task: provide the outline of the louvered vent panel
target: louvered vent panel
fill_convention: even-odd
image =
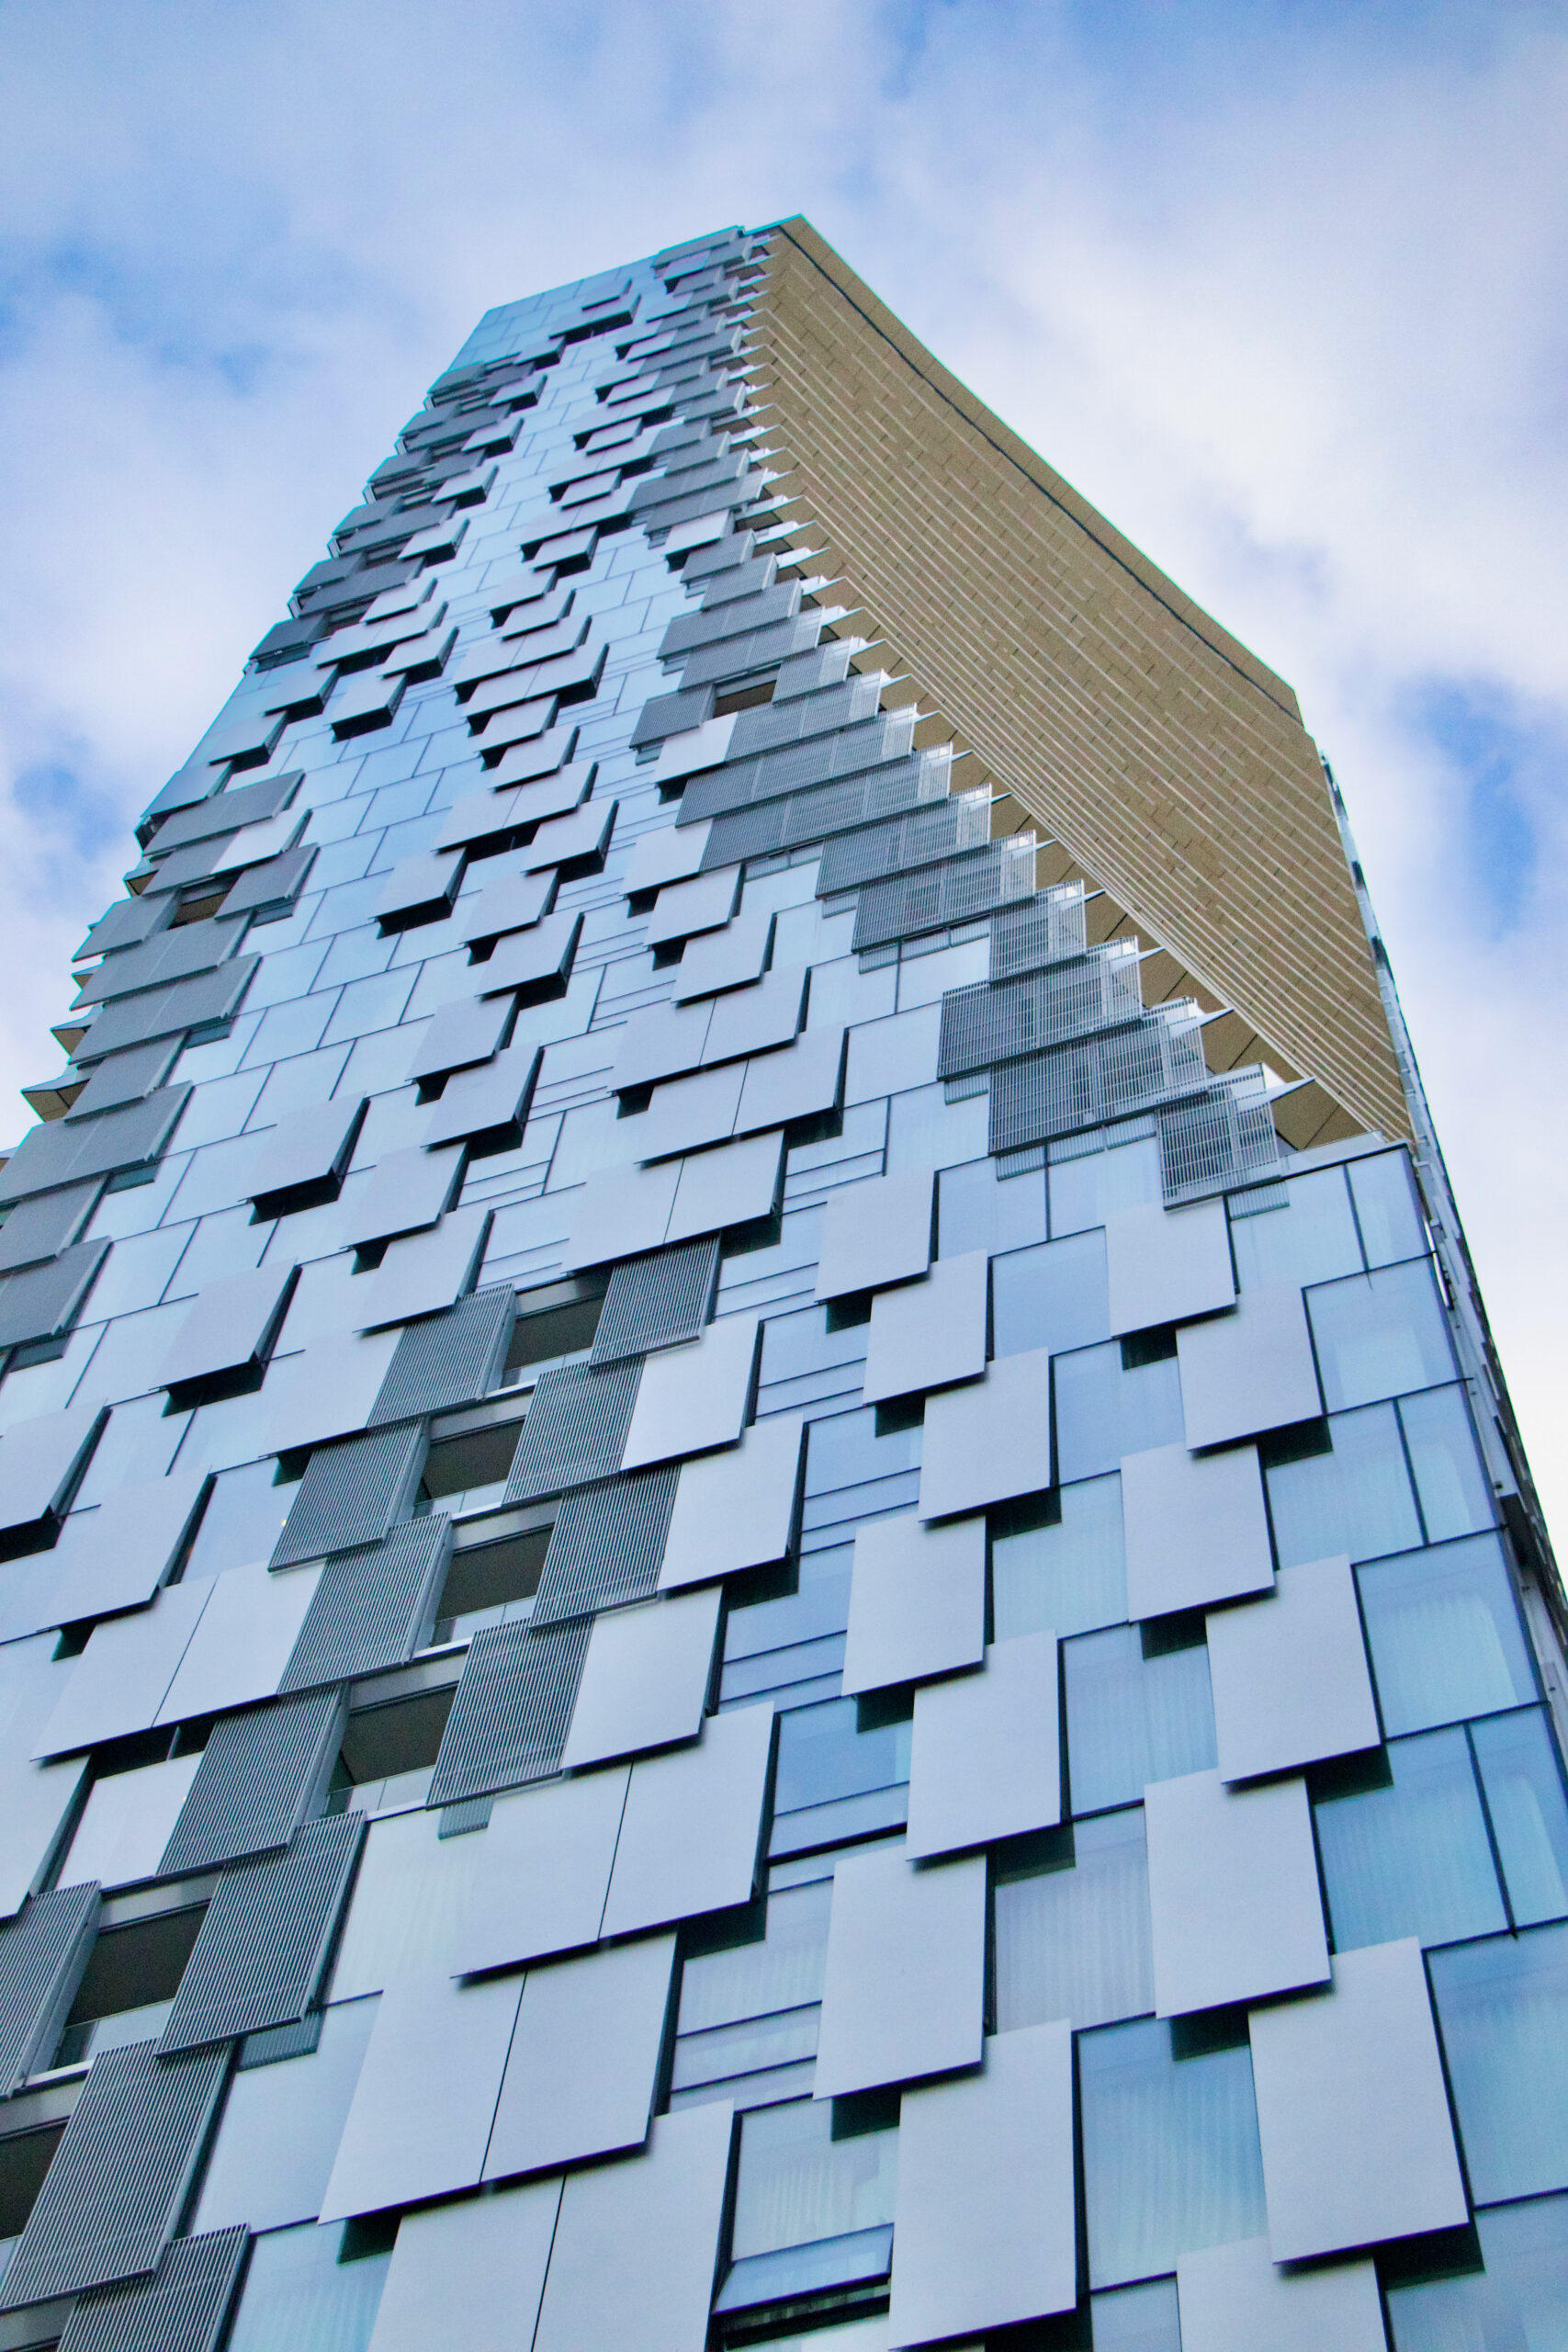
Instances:
[[[824,850],[817,888],[819,897],[834,894],[884,877],[921,867],[988,844],[990,822],[990,796],[984,790],[959,796],[885,824],[833,838]]]
[[[497,1385],[503,1365],[515,1308],[515,1295],[509,1285],[480,1290],[446,1311],[406,1329],[400,1341],[369,1418],[369,1427],[410,1419],[479,1401]]]
[[[231,1871],[221,1880],[203,1919],[158,2050],[163,2056],[299,2019],[317,1991],[366,1829],[364,1815],[346,1814],[305,1823],[287,1850]]]
[[[590,1360],[594,1365],[611,1363],[697,1336],[711,1316],[719,1260],[719,1244],[716,1238],[659,1252],[618,1266],[611,1276]]]
[[[380,1541],[412,1504],[425,1450],[425,1431],[418,1424],[385,1428],[312,1453],[269,1564],[276,1569]]]
[[[871,885],[860,892],[852,947],[860,951],[976,918],[1033,895],[1034,852],[1032,843],[1020,845],[1010,842],[990,844],[937,867]]]
[[[323,1570],[278,1688],[288,1692],[364,1676],[408,1660],[427,1633],[451,1551],[451,1523],[444,1514],[434,1513],[402,1522],[378,1545],[332,1559]]]
[[[542,1373],[527,1412],[506,1489],[508,1503],[536,1499],[610,1476],[619,1468],[640,1378],[640,1361],[634,1360],[599,1369],[584,1364],[564,1366]]]
[[[695,686],[735,676],[814,650],[822,626],[820,612],[814,610],[772,627],[734,636],[711,646],[695,650],[684,659],[682,676],[683,686]]]
[[[1077,962],[1058,966],[1001,984],[985,984],[949,992],[943,996],[938,1076],[952,1079],[1070,1038],[1139,1020],[1143,1012],[1136,949],[1131,943],[1118,943]]]
[[[0,2310],[12,2310],[152,2272],[179,2217],[194,2168],[228,2070],[227,2047],[161,2062],[151,2041],[107,2051],[95,2061],[0,2287]]]
[[[1269,1169],[1279,1161],[1279,1144],[1261,1069],[1229,1074],[1201,1099],[1162,1114],[1159,1122],[1164,1199],[1168,1204]]]
[[[553,1531],[531,1620],[536,1626],[592,1614],[596,1608],[649,1597],[655,1591],[673,1506],[678,1473],[674,1466],[631,1476],[566,1499]]]
[[[990,1085],[989,1150],[1005,1152],[1100,1123],[1207,1086],[1209,1080],[1195,1019],[1179,1024],[1156,1017],[1133,1029],[1007,1064],[993,1073]]]
[[[534,1633],[527,1624],[506,1624],[479,1631],[473,1640],[446,1725],[427,1800],[428,1806],[436,1807],[545,1778],[557,1771],[574,1706],[590,1631],[587,1620]]]
[[[84,2296],[74,2307],[60,2342],[59,2352],[213,2352],[220,2341],[244,2257],[250,2232],[243,2225],[197,2237],[173,2240],[153,2277]]]
[[[0,1929],[0,2097],[8,2096],[50,2053],[92,1947],[100,1906],[99,1888],[95,1883],[57,1890],[29,1898],[18,1915]]]
[[[1087,953],[1087,918],[1083,882],[1077,881],[1040,893],[1024,903],[992,916],[990,977],[993,982]]]
[[[343,1701],[339,1690],[327,1690],[282,1700],[271,1705],[220,1719],[213,1730],[162,1860],[162,1875],[205,1869],[288,1845],[329,1770],[342,1736]]]

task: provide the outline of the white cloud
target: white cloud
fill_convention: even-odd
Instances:
[[[130,817],[184,755],[405,414],[486,306],[714,225],[803,210],[947,362],[1227,625],[1291,678],[1348,794],[1539,1476],[1568,1505],[1562,1447],[1563,1033],[1564,792],[1562,355],[1568,182],[1561,137],[1568,55],[1561,17],[1525,5],[1345,12],[1144,6],[1101,12],[1001,0],[767,7],[756,0],[604,0],[570,6],[475,0],[438,16],[406,0],[213,9],[197,0],[128,0],[118,8],[15,0],[0,19],[9,120],[0,167],[0,473],[10,556],[0,596],[0,908],[12,956],[0,1019],[0,1088],[51,1068],[65,954],[117,888]],[[1428,724],[1438,695],[1502,716],[1525,747],[1516,789],[1535,845],[1517,922],[1475,873],[1488,848],[1463,766]],[[64,814],[14,779],[53,766],[80,780]]]

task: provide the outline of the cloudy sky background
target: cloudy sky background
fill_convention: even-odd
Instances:
[[[405,416],[486,307],[719,225],[804,212],[944,360],[1201,601],[1292,682],[1346,791],[1540,1483],[1568,1532],[1563,1280],[1568,551],[1568,13],[1554,0],[467,0],[445,10],[409,0],[7,0],[0,11],[0,920],[7,947],[0,1011],[0,1141],[27,1124],[13,1088],[55,1069],[68,955],[130,863],[130,820],[187,752]]]

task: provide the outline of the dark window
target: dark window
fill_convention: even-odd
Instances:
[[[547,1362],[592,1347],[604,1303],[603,1287],[583,1295],[583,1284],[564,1283],[535,1295],[539,1303],[532,1307],[526,1295],[521,1302],[506,1359],[506,1373],[509,1377],[536,1363]]]
[[[436,1612],[438,1624],[530,1597],[536,1591],[552,1530],[547,1524],[497,1542],[459,1550],[454,1554]]]
[[[523,1425],[521,1418],[476,1430],[431,1445],[423,1475],[423,1492],[433,1499],[503,1481],[510,1470]]]
[[[447,1686],[350,1713],[343,1743],[339,1773],[333,1779],[339,1788],[377,1781],[434,1765],[456,1686]]]

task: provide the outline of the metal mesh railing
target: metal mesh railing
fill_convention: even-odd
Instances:
[[[861,892],[851,948],[857,952],[983,916],[1033,895],[1034,843],[1031,839],[992,843],[934,867],[870,885]]]
[[[1039,893],[1033,899],[992,917],[990,977],[993,982],[1085,954],[1088,946],[1084,884],[1080,880]]]
[[[1074,1038],[1140,1020],[1143,1012],[1136,944],[1116,942],[1076,962],[1061,964],[999,984],[985,983],[947,993],[943,996],[938,1077],[953,1078]]]
[[[987,844],[990,834],[990,796],[985,789],[951,797],[939,804],[865,830],[846,833],[829,841],[823,854],[817,894],[826,896],[936,863]]]
[[[1188,1004],[1147,1016],[1139,1025],[1006,1064],[993,1073],[990,1090],[989,1150],[998,1154],[1100,1124],[1208,1086],[1196,1008]]]
[[[1278,1163],[1280,1148],[1262,1069],[1256,1067],[1215,1080],[1204,1096],[1163,1114],[1159,1121],[1163,1193],[1169,1204],[1268,1170]]]
[[[715,817],[703,858],[704,871],[783,850],[805,845],[870,822],[945,799],[951,762],[945,752],[914,754],[813,789]]]

